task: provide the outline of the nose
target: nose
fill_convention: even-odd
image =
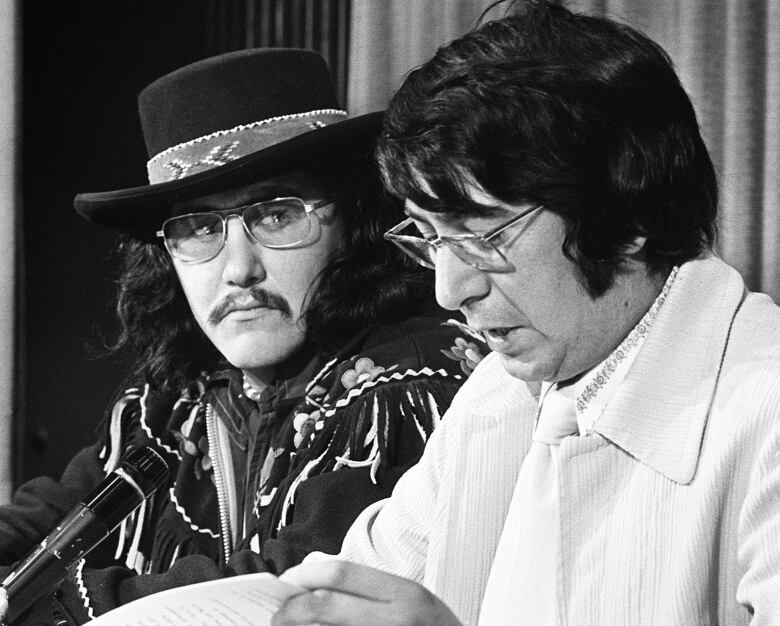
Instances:
[[[266,275],[265,266],[262,259],[265,249],[253,241],[245,231],[238,215],[228,215],[226,222],[226,238],[225,245],[219,256],[223,258],[223,278],[227,284],[245,288],[263,281]]]
[[[462,260],[445,245],[437,251],[435,271],[435,284],[436,298],[439,305],[448,310],[458,310],[473,300],[477,300],[486,296],[490,288],[490,284],[484,273]]]

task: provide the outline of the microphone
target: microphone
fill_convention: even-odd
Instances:
[[[168,480],[169,474],[168,466],[161,456],[151,448],[144,446],[130,451],[120,461],[118,467],[78,504],[38,546],[32,550],[0,584],[0,621],[11,622],[20,614],[48,593],[53,592],[66,576],[70,567],[101,542],[151,495]]]

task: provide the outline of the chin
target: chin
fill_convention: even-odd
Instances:
[[[523,360],[519,357],[507,356],[499,353],[503,367],[512,376],[527,383],[536,382],[543,382],[553,380],[555,373],[555,369],[550,362],[542,360]]]
[[[283,335],[275,334],[249,338],[238,338],[222,348],[217,346],[228,361],[235,367],[245,370],[253,370],[276,367],[288,359],[302,347],[305,339],[304,335],[289,337]]]

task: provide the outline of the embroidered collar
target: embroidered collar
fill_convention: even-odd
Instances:
[[[743,281],[737,272],[711,254],[683,264],[670,292],[630,370],[609,402],[595,429],[599,436],[622,449],[645,465],[679,484],[688,484],[695,476],[703,441],[703,435],[718,386],[733,323],[747,292]]]
[[[626,374],[638,353],[670,291],[680,267],[674,267],[667,278],[661,291],[647,312],[616,349],[600,364],[587,373],[575,384],[576,398],[576,410],[579,422],[586,435],[594,434],[593,428],[603,413],[607,401]]]

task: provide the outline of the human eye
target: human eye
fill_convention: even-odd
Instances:
[[[496,246],[500,246],[506,244],[509,240],[510,233],[504,230],[488,236],[480,235],[476,238],[477,242],[481,245],[487,247],[491,245]]]
[[[251,230],[258,229],[269,232],[282,230],[299,221],[305,214],[305,209],[302,201],[293,202],[291,201],[274,201],[267,203],[258,204],[245,214],[244,218],[248,226]]]
[[[487,248],[507,244],[511,239],[513,235],[509,228],[515,221],[514,216],[504,211],[491,211],[485,215],[477,216],[467,222],[467,230],[474,235],[474,244]]]
[[[192,236],[199,237],[206,237],[215,234],[216,230],[213,224],[201,224],[193,227],[192,232]]]
[[[174,221],[169,227],[169,232],[170,236],[181,239],[207,239],[217,235],[221,235],[221,222],[219,217],[207,213],[202,214],[194,214],[182,217]]]

